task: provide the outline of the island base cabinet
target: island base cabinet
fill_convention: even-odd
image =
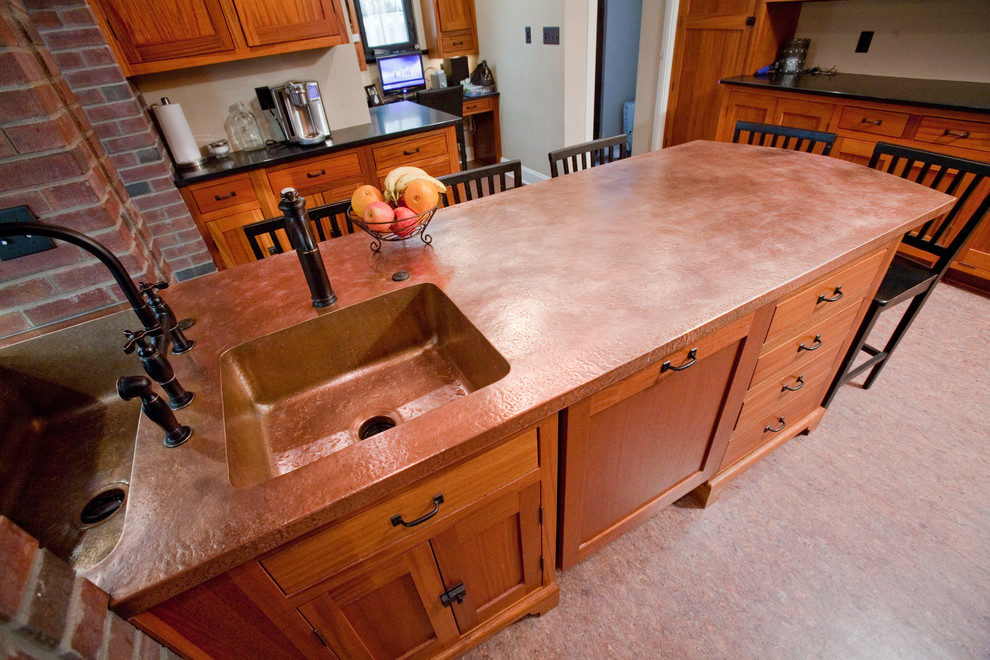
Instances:
[[[556,415],[478,456],[323,529],[198,586],[131,619],[136,625],[188,658],[240,659],[281,657],[361,659],[454,657],[525,614],[543,614],[557,604],[558,592],[553,573],[557,420]],[[354,537],[353,521],[366,522],[370,513],[377,519],[381,511],[409,513],[404,522],[389,524],[400,534],[382,547],[367,546]],[[448,495],[430,512],[407,511],[410,492],[419,500],[420,491]],[[460,502],[457,484],[473,474],[476,487],[485,491],[473,502]],[[361,558],[341,567],[339,556],[362,546]],[[501,474],[508,468],[507,482],[496,483],[478,470]],[[322,575],[312,567],[327,566]]]
[[[702,483],[715,470],[739,408],[746,378],[733,378],[739,369],[751,373],[756,355],[743,349],[754,318],[750,315],[566,409],[562,431],[562,496],[559,564],[565,570]]]

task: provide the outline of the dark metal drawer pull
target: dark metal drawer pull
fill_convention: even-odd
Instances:
[[[882,119],[875,120],[871,120],[865,117],[861,118],[861,123],[865,123],[870,124],[876,126],[880,126],[882,123]]]
[[[945,129],[943,136],[950,136],[957,137],[963,139],[970,137],[970,133],[966,131],[953,131],[949,129]]]
[[[783,416],[778,418],[780,423],[778,427],[773,428],[769,425],[765,426],[764,432],[770,432],[775,433],[779,432],[784,429],[786,425],[785,419]]]
[[[325,175],[326,173],[324,169],[321,169],[319,173],[311,173],[307,172],[306,175],[308,179],[317,178]]]
[[[443,607],[450,607],[456,599],[457,604],[463,604],[466,593],[465,583],[461,582],[439,596]]]
[[[416,146],[416,148],[410,151],[411,150],[405,150],[403,151],[403,155],[409,156],[420,152],[420,148]]]
[[[833,297],[829,298],[823,294],[819,295],[818,299],[816,303],[817,304],[824,302],[830,303],[835,302],[839,300],[843,297],[843,293],[841,290],[841,285],[834,288]]]
[[[803,343],[800,344],[798,348],[798,352],[803,351],[812,351],[816,350],[822,346],[821,335],[817,333],[813,341],[815,343],[811,346],[807,346]]]
[[[668,370],[681,371],[686,369],[696,363],[697,359],[696,355],[698,348],[696,347],[691,349],[687,357],[687,361],[681,365],[676,367],[671,365],[671,361],[666,361],[662,364],[661,373],[663,373]]]
[[[434,509],[430,512],[419,518],[410,522],[405,522],[403,519],[401,514],[394,515],[390,520],[393,526],[401,525],[405,527],[413,527],[425,522],[430,519],[438,513],[440,506],[440,504],[444,502],[443,494],[434,495],[433,501],[434,505]]]
[[[796,386],[792,387],[787,385],[783,385],[781,391],[790,391],[792,392],[800,390],[805,384],[805,382],[803,379],[803,374],[798,376],[796,382]]]
[[[214,195],[215,200],[218,201],[222,201],[228,199],[230,199],[236,196],[236,191],[230,191],[232,192],[228,195],[222,196],[218,195]]]
[[[457,41],[452,43],[453,46],[458,46],[463,45],[464,42],[462,41]]]

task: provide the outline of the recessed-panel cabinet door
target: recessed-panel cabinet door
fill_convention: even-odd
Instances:
[[[246,41],[249,47],[289,42],[299,40],[335,36],[341,33],[338,17],[332,0],[234,0]]]
[[[437,0],[437,12],[440,24],[440,28],[441,32],[446,32],[460,30],[474,29],[473,8],[473,0]]]
[[[462,635],[541,586],[540,483],[535,483],[493,502],[433,539],[432,546],[448,593],[461,594],[462,600],[451,598],[450,603]]]
[[[439,577],[430,544],[426,542],[382,564],[375,564],[360,572],[344,584],[302,605],[299,610],[326,641],[338,658],[358,659],[413,658],[428,657],[457,640],[458,630],[453,615],[440,601],[440,596],[445,590]]]
[[[155,3],[152,9],[147,2],[140,0],[99,0],[118,43],[130,63],[140,63],[215,53],[232,50],[234,46],[218,0],[165,0]]]

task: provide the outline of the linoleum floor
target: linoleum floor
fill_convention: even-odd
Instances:
[[[558,572],[561,605],[544,616],[523,619],[466,654],[468,659],[727,658],[811,658],[834,659],[990,658],[990,297],[941,283],[870,391],[851,383],[842,388],[816,432],[795,438],[734,481],[709,509],[700,509],[686,497],[564,574]],[[875,332],[888,333],[897,316],[888,311]]]

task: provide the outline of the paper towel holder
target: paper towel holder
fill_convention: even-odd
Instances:
[[[153,104],[149,113],[153,123],[161,139],[161,141],[174,167],[180,171],[185,172],[197,171],[203,168],[208,159],[207,157],[202,157],[194,161],[186,163],[178,163],[174,154],[170,148],[164,132],[153,109],[157,104]],[[167,105],[171,104],[170,100],[166,97],[161,97],[161,105]]]

